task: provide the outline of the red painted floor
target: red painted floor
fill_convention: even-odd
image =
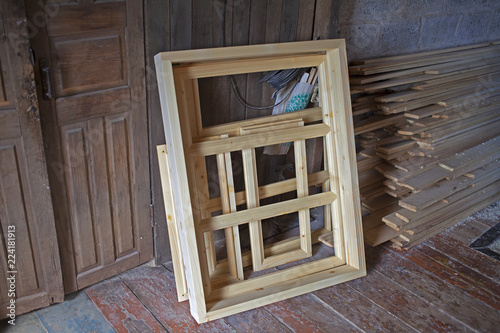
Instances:
[[[342,332],[354,331],[443,332],[497,332],[500,324],[500,262],[468,247],[474,240],[499,222],[498,203],[407,252],[392,250],[388,244],[374,248],[366,247],[368,275],[360,279],[208,323],[199,325],[190,316],[188,302],[178,303],[176,299],[173,272],[168,264],[164,267],[138,267],[119,276],[86,289],[86,293],[114,328],[118,332],[168,331],[173,332]]]
[[[251,332],[459,332],[499,332],[500,322],[500,262],[468,246],[499,221],[500,201],[493,205],[409,251],[401,252],[393,249],[387,244],[376,248],[366,247],[366,254],[368,273],[366,277],[204,324],[198,325],[191,316],[188,302],[177,302],[173,273],[169,264],[159,267],[141,266],[66,297],[64,302],[20,316],[17,327],[0,326],[0,331],[13,332]]]

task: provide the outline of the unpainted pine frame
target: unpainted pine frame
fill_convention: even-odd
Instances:
[[[180,117],[183,136],[183,142],[185,142],[185,147],[189,147],[193,140],[197,140],[197,129],[201,124],[196,123],[200,109],[198,91],[198,84],[197,80],[186,80],[181,77],[175,78],[176,88],[176,93],[180,110],[186,110],[184,117]],[[202,218],[208,218],[210,215],[206,207],[209,197],[208,187],[205,185],[207,178],[206,160],[204,156],[193,157],[193,163],[188,164],[188,173],[196,177],[191,186],[197,190],[194,191],[195,209],[193,212]],[[206,261],[208,262],[207,270],[204,274],[205,278],[214,271],[217,263],[216,258],[215,246],[213,233],[207,231],[203,236],[206,247],[205,252]]]
[[[309,208],[298,210],[299,217],[300,243],[300,248],[266,257],[265,255],[261,223],[260,219],[249,223],[250,238],[252,255],[252,266],[254,271],[258,271],[277,266],[312,256],[312,249]],[[255,155],[255,149],[245,149],[242,154],[246,194],[247,196],[247,208],[253,208],[259,205],[259,189],[257,183],[257,171]],[[305,140],[296,140],[294,144],[297,198],[308,196],[308,188],[305,146]],[[258,125],[242,127],[240,131],[241,135],[255,134],[266,135],[280,129],[304,127],[304,122],[300,119],[289,120],[269,123],[264,125]]]
[[[229,315],[360,277],[366,274],[357,176],[345,50],[345,43],[342,39],[304,42],[261,45],[160,53],[155,58],[170,169],[174,211],[178,223],[180,242],[192,316],[200,323]],[[196,86],[197,78],[259,72],[280,69],[318,66],[321,97],[322,124],[304,126],[300,131],[281,131],[278,137],[261,145],[300,140],[312,137],[325,137],[325,165],[328,175],[323,195],[333,195],[337,200],[330,201],[332,216],[331,222],[335,241],[335,256],[330,257],[249,280],[214,288],[211,284],[203,235],[198,193],[193,160],[206,156],[253,148],[238,137],[207,141],[199,140],[204,130],[215,130],[201,127],[201,116],[185,108],[179,108],[179,101],[185,105],[190,101],[177,89],[181,85]],[[243,126],[239,124],[223,124],[227,131],[218,134],[228,134],[236,132]],[[223,229],[236,224],[223,224]]]
[[[168,224],[169,236],[172,252],[173,261],[178,297],[179,301],[188,300],[187,289],[182,261],[179,239],[180,239],[173,204],[173,194],[170,187],[170,182],[168,164],[167,150],[166,145],[157,145],[158,157],[161,170],[161,178]],[[293,191],[296,187],[297,179],[293,178],[271,184],[265,185],[259,187],[259,196],[261,199],[270,197]],[[297,236],[275,243],[269,244],[264,247],[265,256],[287,253],[300,245],[300,238]],[[212,280],[221,283],[227,283],[230,279],[228,281],[228,276],[223,276],[228,269],[228,265],[233,265],[226,259],[222,259],[217,262],[217,268],[211,275]],[[323,170],[319,172],[309,175],[309,186],[314,186],[322,184],[328,180],[328,172]],[[319,242],[319,238],[324,235],[331,233],[331,229],[325,228],[319,228],[312,232],[312,236],[313,244]],[[224,208],[221,197],[212,199],[209,208],[210,213]],[[241,254],[242,267],[246,267],[251,266],[252,256],[250,250]],[[316,202],[319,206],[333,201],[333,197],[329,195],[312,198],[312,202]],[[236,200],[236,205],[245,204],[245,191],[236,193],[235,198],[229,200]],[[232,197],[231,193],[228,188],[229,197]],[[241,280],[241,273],[237,278]],[[235,206],[231,202],[230,205]],[[231,266],[229,270],[231,273]]]
[[[183,263],[182,264],[182,259],[177,220],[175,217],[175,213],[173,197],[170,178],[171,177],[168,165],[166,145],[157,145],[157,151],[161,183],[167,223],[167,227],[174,271],[174,276],[176,283],[176,288],[178,300],[180,302],[188,299],[188,293]]]
[[[231,157],[230,153],[221,153],[216,156],[218,172],[222,213],[225,214],[232,213],[237,211],[237,207],[234,189],[234,181]],[[234,226],[224,229],[226,242],[227,255],[227,259],[229,266],[229,270],[231,275],[238,280],[244,280],[243,265],[241,251],[241,246],[238,226]],[[220,137],[223,138],[228,137],[226,134]]]

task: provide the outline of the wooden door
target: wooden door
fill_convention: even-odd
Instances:
[[[14,311],[17,315],[63,300],[62,278],[47,171],[44,157],[40,121],[34,83],[33,69],[30,58],[25,12],[22,2],[16,0],[0,1],[0,228],[2,236],[0,242],[0,318],[4,318],[11,313],[11,300],[15,300]]]
[[[52,186],[57,232],[62,261],[63,276],[66,293],[82,288],[152,259],[152,232],[150,218],[150,191],[148,157],[147,114],[145,105],[142,0],[115,1],[69,0],[46,1],[29,2],[28,18],[35,33],[30,36],[39,69],[41,116],[44,122],[44,136],[46,143],[49,176]]]

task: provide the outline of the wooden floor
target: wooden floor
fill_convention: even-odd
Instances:
[[[177,303],[173,276],[170,264],[160,267],[142,266],[69,296],[65,302],[18,317],[15,329],[10,327],[9,332],[161,332],[358,332],[368,331],[389,332],[500,332],[500,262],[469,247],[472,242],[499,222],[500,201],[464,221],[405,253],[391,249],[388,244],[374,248],[366,247],[368,275],[363,278],[205,324],[199,325],[190,317],[188,302]]]

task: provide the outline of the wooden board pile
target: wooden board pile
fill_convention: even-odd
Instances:
[[[373,59],[353,63],[349,68],[357,144],[361,199],[367,215],[363,218],[365,241],[374,247],[390,239],[396,247],[407,249],[427,239],[481,209],[500,199],[499,173],[500,140],[500,44],[496,42],[416,54]]]

